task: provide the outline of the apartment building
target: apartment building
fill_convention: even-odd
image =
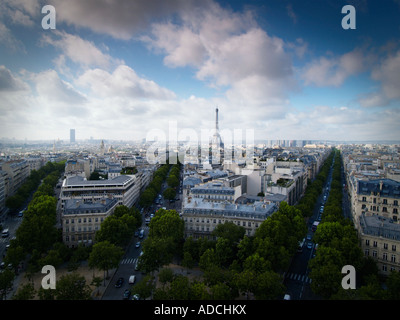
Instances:
[[[270,204],[262,202],[257,202],[250,205],[235,204],[227,202],[210,202],[203,199],[198,199],[194,200],[189,200],[183,208],[182,217],[185,223],[185,236],[188,237],[190,236],[196,239],[201,237],[212,238],[211,232],[218,226],[216,225],[227,222],[231,222],[239,226],[245,227],[246,235],[250,236],[254,235],[256,230],[264,220],[265,220],[279,208],[274,204]]]
[[[391,219],[377,215],[369,216],[363,214],[358,217],[357,222],[359,233],[361,248],[366,257],[370,256],[376,261],[380,274],[389,275],[391,271],[400,271],[400,225],[393,222]]]
[[[1,162],[0,165],[0,170],[6,171],[5,188],[5,192],[6,198],[15,194],[15,193],[25,181],[29,175],[29,163],[25,160],[11,160],[13,161]]]
[[[358,180],[352,183],[352,211],[354,222],[363,214],[366,216],[377,215],[390,219],[395,223],[399,223],[400,182],[389,179],[376,179],[372,180]]]
[[[190,189],[189,199],[190,197],[194,200],[199,199],[203,199],[207,202],[223,202],[225,201],[230,203],[234,203],[241,195],[241,186],[233,187],[229,187],[225,186],[223,182],[218,181],[210,182],[196,186]]]
[[[72,248],[78,246],[79,244],[88,245],[93,245],[95,238],[95,234],[100,228],[101,224],[104,220],[106,218],[113,213],[118,203],[118,199],[105,198],[95,201],[87,201],[71,199],[66,200],[64,204],[64,211],[62,217],[62,233],[63,241],[68,247]]]
[[[99,201],[106,197],[109,198],[116,199],[119,205],[124,205],[130,207],[132,207],[139,198],[141,185],[141,180],[135,175],[121,175],[112,179],[106,180],[87,180],[80,176],[74,176],[64,179],[60,194],[61,206],[61,211],[64,211],[67,200],[74,199],[81,199],[85,202],[90,201]]]

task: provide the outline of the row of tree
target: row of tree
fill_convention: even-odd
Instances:
[[[38,170],[32,170],[26,181],[24,182],[14,195],[7,198],[6,201],[6,206],[13,212],[14,212],[21,208],[31,195],[37,189],[40,184],[42,179],[44,179],[43,183],[40,187],[44,193],[48,194],[53,195],[53,189],[47,188],[56,184],[59,178],[60,173],[64,170],[65,161],[57,163],[47,162],[45,166],[44,166]]]
[[[140,197],[139,201],[139,205],[146,208],[150,207],[153,203],[157,196],[157,194],[161,191],[162,185],[164,181],[167,177],[170,169],[170,165],[168,164],[163,164],[161,167],[156,170],[153,176],[153,178],[149,185],[143,192]]]
[[[394,271],[388,278],[386,282],[387,286],[387,290],[383,290],[379,280],[378,271],[375,261],[371,258],[364,257],[359,245],[359,241],[357,233],[351,220],[343,217],[342,210],[342,162],[339,150],[335,150],[335,156],[332,175],[332,181],[329,196],[324,209],[322,220],[317,229],[313,238],[313,242],[318,243],[318,249],[314,258],[310,261],[309,266],[311,268],[310,277],[312,280],[311,287],[314,292],[326,299],[396,299],[400,298],[400,274]],[[357,289],[353,290],[347,289],[343,289],[341,283],[344,276],[341,272],[343,265],[353,265],[356,271],[356,285]]]
[[[313,212],[319,196],[323,193],[323,187],[326,181],[329,174],[331,164],[334,156],[334,152],[332,152],[327,158],[321,168],[314,181],[308,180],[307,187],[304,196],[301,198],[296,206],[296,208],[300,210],[305,218],[313,216]]]
[[[168,185],[168,187],[163,193],[163,197],[168,200],[172,200],[175,199],[176,195],[176,188],[179,186],[180,182],[180,164],[174,164],[170,170],[168,176],[166,180]]]

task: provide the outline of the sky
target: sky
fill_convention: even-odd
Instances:
[[[69,140],[69,129],[75,128],[76,139],[137,140],[151,137],[156,131],[167,138],[177,134],[181,137],[192,129],[196,132],[213,128],[216,106],[219,110],[219,127],[229,132],[253,130],[255,140],[400,140],[400,0],[274,0],[252,1],[180,0],[113,1],[109,0],[1,0],[0,5],[0,138],[36,140]],[[43,29],[42,21],[48,22],[48,11],[41,12],[46,4],[55,8],[55,29]],[[348,11],[341,12],[344,5],[353,5],[355,29],[343,29],[342,20],[348,21]]]

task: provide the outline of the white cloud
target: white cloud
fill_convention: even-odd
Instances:
[[[337,57],[321,57],[311,62],[305,66],[302,72],[302,77],[305,81],[306,85],[314,84],[317,86],[341,86],[347,78],[363,71],[364,67],[365,58],[360,49],[356,49],[352,51]]]
[[[26,91],[28,88],[27,84],[17,77],[14,76],[9,69],[8,69],[4,66],[0,66],[0,92],[5,91],[10,91],[14,92],[21,91]]]
[[[56,30],[50,34],[52,35],[44,34],[41,39],[41,43],[51,45],[61,50],[63,54],[57,60],[59,67],[61,60],[65,65],[65,57],[69,58],[73,62],[85,67],[91,67],[96,66],[108,69],[112,66],[118,64],[123,63],[123,61],[114,58],[109,55],[102,52],[95,44],[76,35],[69,34],[63,31]]]
[[[74,105],[83,105],[86,101],[86,97],[78,91],[69,83],[61,79],[58,75],[55,70],[48,70],[32,76],[32,77],[35,84],[37,93],[40,98],[44,101],[55,104],[53,106],[60,106],[56,109],[70,109]]]
[[[124,97],[128,97],[138,99],[144,98],[153,99],[175,99],[176,97],[173,92],[156,84],[154,81],[140,78],[133,69],[125,65],[119,65],[112,73],[99,69],[88,70],[76,80],[77,84],[84,87],[89,87],[96,96],[105,97],[119,96]]]
[[[80,27],[90,28],[94,32],[106,34],[110,35],[114,38],[128,40],[136,36],[139,32],[143,32],[149,25],[152,19],[175,13],[183,7],[189,6],[192,1],[182,0],[169,0],[171,1],[159,0],[133,1],[129,0],[112,1],[106,0],[71,0],[67,1],[59,0],[49,0],[49,4],[54,5],[57,10],[57,20]]]

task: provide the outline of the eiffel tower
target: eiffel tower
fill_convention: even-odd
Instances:
[[[219,153],[220,157],[220,161],[221,165],[223,163],[224,153],[224,144],[221,137],[219,132],[218,113],[219,111],[217,106],[216,110],[215,127],[213,135],[211,139],[210,148],[210,163],[215,164],[217,164],[216,163],[212,161],[213,155],[214,153],[214,157],[217,158],[217,153]]]

